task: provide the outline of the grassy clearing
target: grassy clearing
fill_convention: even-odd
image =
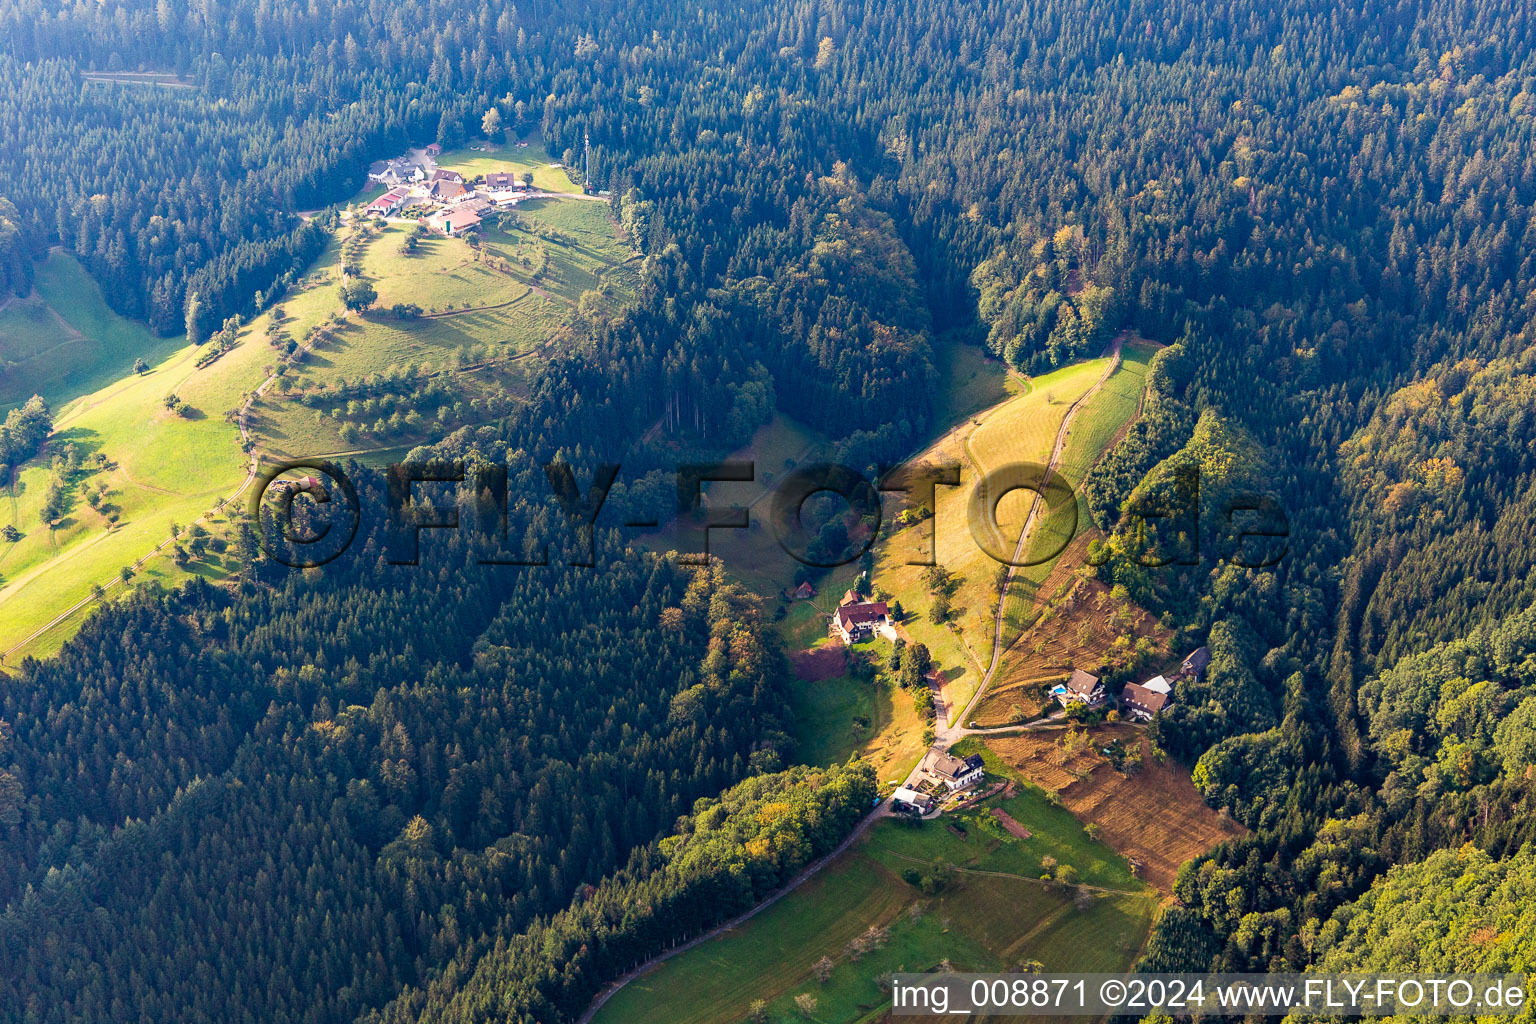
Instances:
[[[935,422],[945,428],[1021,393],[1027,388],[1021,379],[1008,373],[1004,362],[989,356],[981,347],[958,340],[951,336],[942,336],[934,346],[934,364],[945,384],[934,403]]]
[[[82,79],[89,82],[118,85],[150,85],[163,87],[188,89],[195,88],[195,83],[172,72],[92,72],[81,73]]]
[[[997,598],[996,581],[999,565],[977,542],[968,518],[968,498],[978,479],[978,466],[983,472],[1015,462],[1045,462],[1067,409],[1102,374],[1105,360],[1092,360],[1035,379],[1031,390],[961,422],[924,451],[913,463],[960,466],[960,486],[937,488],[934,517],[890,533],[877,549],[876,588],[898,599],[908,615],[902,626],[912,641],[926,644],[949,681],[945,689],[952,707],[962,707],[974,693],[990,656]],[[950,616],[944,624],[933,624],[928,616],[934,600],[926,578],[931,549],[933,559],[951,575]],[[1027,511],[1026,492],[1014,491],[997,503],[1002,546],[1010,551]]]
[[[59,415],[73,399],[99,391],[128,374],[138,357],[156,365],[183,345],[178,338],[157,338],[145,327],[112,314],[98,288],[75,259],[55,248],[37,268],[34,294],[23,299],[12,299],[0,312],[0,416],[36,393],[41,395]]]
[[[461,239],[429,234],[420,239],[413,254],[404,254],[400,248],[412,229],[402,224],[391,224],[367,242],[362,261],[362,277],[372,282],[378,293],[378,307],[385,310],[397,303],[415,303],[429,313],[508,304],[528,292],[528,285],[509,274],[497,272],[480,260],[479,253]]]
[[[562,167],[556,165],[537,136],[529,136],[524,146],[514,142],[494,142],[482,139],[476,140],[466,147],[446,151],[436,159],[438,168],[457,171],[468,179],[478,177],[492,171],[510,171],[520,176],[525,171],[533,172],[535,188],[545,191],[581,194],[581,186],[573,182]]]
[[[284,333],[297,341],[320,329],[309,351],[293,362],[282,383],[252,405],[250,423],[263,451],[282,458],[405,450],[465,427],[492,422],[524,396],[539,355],[572,312],[573,304],[588,287],[602,287],[604,275],[631,254],[617,238],[602,203],[548,201],[543,208],[582,207],[559,213],[561,228],[544,231],[537,218],[557,216],[545,210],[503,218],[507,231],[488,226],[480,250],[459,239],[427,234],[409,255],[401,247],[411,229],[407,225],[353,226],[344,230],[345,238],[318,261],[305,288],[281,303]],[[339,318],[340,253],[346,247],[380,297],[366,314]],[[539,251],[525,266],[517,250],[494,244],[509,233],[525,235]],[[247,328],[269,363],[276,357],[264,341],[275,311],[270,311]],[[425,315],[401,320],[390,311],[397,304],[418,306]],[[623,288],[606,288],[607,302],[623,299]]]
[[[876,725],[878,714],[877,687],[846,675],[816,681],[791,679],[789,698],[794,717],[794,731],[797,743],[794,757],[797,762],[820,766],[845,763],[867,739]]]
[[[1097,392],[1082,404],[1072,421],[1057,472],[1076,491],[1082,480],[1136,415],[1140,405],[1150,361],[1159,346],[1133,338],[1123,345],[1120,364]],[[1063,506],[1038,522],[1029,540],[1027,565],[1016,573],[1005,601],[1005,642],[1012,643],[1032,619],[1031,609],[1040,587],[1060,557],[1048,558],[1053,552],[1062,552],[1070,541],[1091,529],[1086,501],[1079,491],[1076,506]]]
[[[743,1020],[753,999],[763,999],[771,1022],[802,1021],[794,997],[810,993],[818,1002],[810,1019],[827,1024],[864,1020],[889,1003],[880,979],[889,972],[937,969],[946,959],[956,971],[1008,970],[1025,960],[1038,959],[1051,971],[1113,971],[1126,969],[1142,945],[1155,914],[1156,900],[1131,879],[1125,893],[1095,893],[1077,901],[1070,890],[1007,870],[1030,862],[1022,850],[1037,839],[1008,843],[985,837],[974,827],[961,839],[936,822],[914,829],[887,820],[875,824],[863,840],[778,903],[740,927],[677,957],[627,985],[597,1014],[597,1024],[726,1024]],[[936,859],[962,868],[937,895],[927,896],[901,878],[903,869],[930,866]],[[1082,827],[1063,810],[1051,808],[1026,822],[1041,843],[1077,850],[1076,840],[1046,834],[1055,824],[1081,837]],[[884,935],[872,950],[858,954],[848,945],[873,927]],[[832,963],[826,981],[817,980],[815,965],[824,957]],[[1017,797],[1011,804],[1022,814],[1031,813]],[[1101,847],[1106,864],[1120,861]],[[1121,861],[1119,879],[1130,877]]]
[[[806,650],[827,638],[828,622],[826,613],[822,611],[815,600],[791,602],[787,607],[785,616],[778,622],[778,629],[785,642],[786,649],[791,652]]]
[[[7,650],[168,540],[172,523],[190,524],[240,486],[246,466],[233,416],[276,367],[283,377],[251,406],[248,426],[263,458],[347,454],[382,457],[500,415],[522,394],[539,353],[567,319],[580,292],[630,254],[616,238],[602,203],[573,201],[546,203],[521,218],[547,255],[543,273],[573,294],[566,296],[537,286],[530,273],[492,268],[461,240],[427,239],[413,258],[399,253],[404,228],[393,227],[355,242],[346,228],[287,297],[241,330],[235,347],[201,369],[194,365],[204,350],[177,339],[155,339],[146,329],[113,314],[75,260],[56,252],[40,269],[37,295],[0,309],[0,404],[15,405],[40,392],[55,409],[56,431],[43,457],[21,468],[9,493],[0,495],[0,524],[16,525],[21,540],[0,544],[0,650]],[[361,317],[343,317],[339,293],[341,252],[350,243],[386,307],[400,301],[435,308],[493,305],[493,309],[401,320],[378,308]],[[72,475],[72,508],[51,530],[39,515],[51,474],[47,461],[73,444],[83,457],[105,456],[111,467]],[[179,570],[167,557],[141,566],[134,582],[176,583],[190,572],[218,575],[228,567],[213,557]],[[279,340],[301,344],[320,328],[331,334],[285,367],[283,351],[269,343],[269,325],[281,326]],[[14,655],[55,650],[84,617],[84,609]],[[353,391],[327,391],[323,401],[301,402],[300,393],[334,387],[345,379]],[[84,488],[108,488],[100,512],[84,502]],[[185,416],[167,412],[161,401],[173,392],[188,405]],[[139,357],[150,363],[148,373],[130,372]],[[622,297],[622,287],[608,287],[610,300]]]
[[[750,482],[706,482],[701,486],[704,498],[714,510],[738,506],[749,509],[748,529],[711,529],[707,545],[711,555],[720,558],[727,572],[749,590],[770,601],[782,601],[782,594],[795,584],[801,564],[780,545],[768,521],[770,493],[774,484],[795,466],[827,458],[830,449],[826,437],[784,414],[777,414],[757,431],[751,442],[727,456],[729,460],[753,462],[755,479]],[[702,542],[699,526],[703,516],[695,516],[681,524],[674,519],[639,539],[653,550],[701,551]],[[857,565],[845,565],[816,575],[813,581],[819,592],[813,605],[826,615],[836,608],[838,597],[858,573]],[[650,441],[666,445],[660,424],[651,432]],[[826,637],[826,626],[824,621],[811,639]],[[688,453],[678,448],[677,457],[688,462]]]
[[[235,442],[235,432],[216,409],[199,404],[205,396],[192,397],[188,383],[219,368],[196,369],[197,348],[174,340],[159,362],[141,375],[128,374],[93,392],[64,401],[43,457],[22,466],[0,507],[0,522],[14,525],[23,534],[18,542],[0,547],[0,650],[6,650],[118,575],[120,569],[137,561],[169,537],[171,523],[190,524],[241,483],[246,464]],[[127,356],[128,343],[145,336],[141,329],[109,312],[94,286],[52,295],[80,333],[116,358]],[[71,445],[86,459],[99,454],[109,460],[110,468],[85,468],[69,477],[69,509],[52,529],[39,515],[52,472],[47,462],[66,451]],[[187,575],[166,560],[157,560],[140,573],[139,581],[154,578],[172,584]],[[16,656],[53,649],[70,631],[62,625]],[[188,400],[188,411],[180,416],[165,409],[161,399],[174,391]],[[107,489],[99,511],[84,500],[85,489]],[[231,363],[218,372],[229,373],[239,364]],[[72,279],[64,272],[53,281]]]
[[[610,285],[616,292],[627,293],[633,289],[632,279],[614,273],[634,253],[617,235],[606,204],[583,201],[541,199],[521,202],[514,211],[501,212],[486,221],[482,234],[486,251],[500,258],[511,273],[547,292],[576,303],[584,292]]]
[[[888,791],[900,782],[920,760],[928,745],[926,731],[932,723],[918,713],[910,694],[900,688],[888,666],[893,649],[890,642],[879,638],[854,646],[849,657],[867,659],[874,667],[873,678],[851,670],[833,677],[817,679],[792,678],[789,699],[795,714],[793,730],[797,742],[796,759],[809,764],[841,763],[856,755],[874,765],[882,790]],[[812,646],[821,650],[838,642],[826,639],[823,625],[820,641]]]

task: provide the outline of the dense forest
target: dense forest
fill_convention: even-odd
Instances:
[[[764,642],[755,601],[710,573],[659,560],[619,560],[593,571],[474,571],[485,550],[456,539],[434,548],[435,566],[391,566],[381,556],[383,526],[340,560],[301,576],[262,560],[234,592],[195,583],[172,596],[145,594],[98,615],[58,658],[29,664],[0,695],[0,821],[4,821],[0,938],[5,1006],[36,1020],[346,1020],[429,978],[446,960],[490,935],[511,935],[566,906],[576,891],[600,882],[698,799],[781,762],[781,656]],[[228,953],[196,970],[185,959],[201,949]],[[364,476],[364,498],[383,501],[381,479]]]
[[[1250,832],[1186,867],[1142,961],[1145,968],[1265,969],[1358,961],[1398,905],[1413,916],[1416,885],[1519,886],[1532,817],[1530,665],[1531,347],[1536,338],[1536,24],[1510,0],[1256,3],[768,3],[727,10],[673,2],[263,5],[0,0],[0,125],[18,144],[0,151],[0,244],[78,253],[117,308],[172,333],[268,303],[319,243],[299,214],[352,196],[365,163],[414,142],[464,140],[489,108],[566,156],[591,132],[596,178],[647,257],[632,307],[576,317],[526,405],[499,422],[445,438],[437,451],[507,462],[529,478],[556,454],[581,464],[622,456],[642,473],[613,508],[672,498],[660,468],[681,455],[729,450],[777,407],[832,433],[859,467],[900,458],[932,428],[933,337],[974,340],[1028,373],[1089,352],[1124,327],[1160,342],[1143,417],[1086,482],[1100,572],[1213,648],[1212,671],[1157,736]],[[718,580],[625,555],[596,579],[485,574],[465,548],[410,577],[378,565],[378,540],[332,568],[291,576],[260,568],[233,591],[198,585],[99,614],[57,660],[27,667],[1,691],[5,1004],[38,1018],[337,1020],[569,1015],[602,975],[637,955],[623,943],[556,982],[542,950],[611,928],[616,906],[690,894],[744,836],[720,820],[719,851],[672,867],[690,806],[776,764],[778,659],[745,600]],[[1249,569],[1215,546],[1231,502],[1259,496],[1282,505],[1290,529],[1283,559]],[[1200,480],[1189,531],[1139,532],[1149,507],[1187,497]],[[138,67],[183,74],[186,86],[127,86],[92,79]],[[225,950],[198,974],[186,949]],[[25,265],[8,258],[7,286],[25,290]],[[723,802],[750,809],[751,785]]]
[[[525,1023],[576,1019],[589,1004],[602,981],[642,962],[653,952],[667,948],[752,907],[809,862],[831,851],[871,804],[876,794],[874,771],[866,762],[823,771],[799,767],[777,774],[755,776],[714,799],[701,799],[659,844],[636,853],[627,868],[581,896],[571,908],[502,943],[476,962],[465,958],[466,977],[451,968],[430,991],[405,993],[381,1019],[395,1023],[422,1019],[454,1024],[492,1019]]]

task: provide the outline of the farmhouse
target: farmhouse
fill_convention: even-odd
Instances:
[[[376,199],[365,208],[365,213],[377,216],[387,216],[394,213],[404,206],[409,196],[409,192],[401,187],[395,187]]]
[[[461,182],[444,179],[432,181],[428,192],[432,198],[440,202],[447,202],[465,195],[468,191]]]
[[[923,760],[920,770],[923,774],[942,784],[951,792],[966,788],[980,781],[984,773],[984,762],[980,755],[972,755],[962,760],[936,748],[930,748]]]
[[[391,187],[404,183],[414,175],[420,178],[420,166],[412,156],[403,156],[372,163],[367,170],[369,179]]]
[[[462,185],[465,183],[463,176],[459,172],[445,169],[438,169],[433,172],[431,180],[434,183],[441,181],[446,181]]]
[[[844,644],[853,644],[877,634],[894,633],[886,602],[857,602],[841,605],[833,615],[829,633],[841,639]]]
[[[1123,689],[1119,697],[1122,710],[1137,720],[1148,721],[1168,704],[1170,699],[1167,693],[1154,691],[1145,686],[1130,682]]]
[[[496,190],[520,190],[526,188],[524,184],[513,172],[503,171],[496,171],[485,174],[485,185],[487,189]]]
[[[1210,660],[1210,654],[1207,647],[1202,646],[1189,654],[1182,663],[1178,675],[1183,678],[1198,678],[1202,675]]]
[[[1102,707],[1107,698],[1106,689],[1099,677],[1079,669],[1075,669],[1065,683],[1057,686],[1052,692],[1064,708],[1073,703],[1081,703],[1090,708]]]
[[[907,787],[900,787],[892,795],[893,808],[899,812],[908,807],[916,808],[921,814],[927,814],[932,810],[933,804],[932,798],[926,794]]]
[[[460,209],[452,209],[435,214],[427,220],[433,228],[449,236],[457,236],[468,230],[475,228],[481,223],[481,216],[472,210]]]

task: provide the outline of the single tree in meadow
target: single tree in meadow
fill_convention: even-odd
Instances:
[[[377,291],[370,282],[359,279],[350,279],[341,287],[341,298],[346,309],[356,312],[360,312],[370,307],[377,299]]]
[[[934,596],[930,610],[930,620],[935,624],[943,624],[947,619],[950,612],[950,599],[945,593],[941,592]]]

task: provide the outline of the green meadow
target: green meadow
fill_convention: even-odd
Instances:
[[[810,682],[796,678],[790,681],[789,700],[793,715],[793,731],[797,742],[794,757],[797,762],[819,766],[845,763],[865,738],[877,728],[881,709],[876,705],[885,703],[887,715],[892,698],[888,691],[877,694],[878,686],[845,675]]]
[[[1118,971],[1128,968],[1142,946],[1156,914],[1157,896],[1132,878],[1126,863],[1106,847],[1089,839],[1069,813],[1028,792],[1001,805],[1033,834],[1030,840],[1005,839],[971,822],[960,837],[937,821],[914,828],[891,820],[876,822],[859,842],[774,905],[740,926],[655,967],[620,990],[597,1014],[594,1024],[732,1024],[746,1019],[753,1000],[762,1000],[773,1024],[809,1019],[824,1024],[848,1024],[873,1018],[890,1002],[883,980],[889,973],[934,971],[946,964],[958,971],[1001,971],[1035,959],[1051,971]],[[1078,890],[1038,879],[1040,858],[1053,855],[1072,864],[1104,888]],[[909,871],[934,874],[934,864],[945,865],[943,887],[927,894],[905,877]],[[794,1001],[805,994],[817,1000],[815,1010],[805,1018]]]
[[[519,210],[491,213],[480,232],[480,245],[428,232],[409,253],[403,246],[413,227],[393,222],[381,228],[360,221],[343,228],[344,239],[315,264],[308,287],[281,303],[283,330],[296,341],[311,336],[309,348],[288,367],[281,380],[251,406],[251,427],[263,450],[281,458],[346,454],[367,458],[381,451],[407,450],[460,428],[493,422],[524,396],[538,357],[589,290],[599,291],[608,304],[620,302],[631,293],[627,278],[607,279],[635,255],[616,235],[605,204],[573,199],[532,201]],[[342,251],[378,293],[374,307],[363,314],[339,317]],[[275,310],[258,319],[247,329],[260,346]],[[403,319],[392,313],[396,305],[417,307],[420,314]]]
[[[934,425],[937,430],[946,430],[966,418],[1026,391],[1022,378],[1008,372],[1003,362],[990,356],[980,346],[959,340],[951,333],[936,340],[933,360],[943,385],[934,402]]]
[[[581,194],[581,189],[547,152],[538,135],[531,135],[522,146],[516,141],[496,142],[478,138],[466,146],[446,151],[435,159],[439,169],[455,170],[469,179],[494,171],[509,171],[521,176],[524,171],[532,171],[534,187],[542,191]]]
[[[945,690],[956,711],[976,692],[990,655],[998,596],[995,583],[999,562],[980,546],[969,516],[969,499],[981,474],[1016,462],[1043,464],[1049,457],[1057,431],[1069,407],[1093,385],[1108,363],[1103,358],[1075,364],[1036,378],[1027,387],[979,354],[947,356],[959,367],[971,366],[970,384],[951,405],[951,410],[970,409],[911,462],[918,464],[959,466],[959,486],[937,486],[932,517],[901,529],[894,524],[876,550],[875,587],[899,600],[907,616],[901,625],[913,641],[925,644],[949,682]],[[1024,520],[1029,492],[1015,489],[998,502],[995,546],[1010,555]],[[927,564],[930,559],[948,573],[950,614],[944,623],[932,623],[929,612],[935,600],[930,588]],[[980,411],[978,403],[998,399]]]
[[[427,235],[409,257],[401,252],[406,226],[346,225],[290,293],[239,331],[237,345],[201,368],[195,362],[208,350],[161,337],[111,311],[78,262],[57,250],[39,268],[35,293],[0,307],[0,412],[41,393],[53,409],[56,429],[43,456],[15,470],[0,496],[0,525],[15,526],[20,539],[0,542],[0,650],[8,661],[57,649],[89,612],[97,586],[109,596],[122,592],[121,569],[133,567],[132,584],[173,584],[194,573],[217,577],[232,568],[214,552],[179,569],[168,556],[172,525],[227,526],[216,507],[243,487],[248,464],[234,420],[249,398],[248,425],[258,457],[279,458],[348,454],[372,461],[394,457],[463,426],[491,422],[521,399],[540,356],[588,290],[599,292],[599,303],[619,303],[633,291],[633,256],[598,201],[574,199],[535,201],[507,220],[502,249],[490,238],[479,251],[460,240]],[[346,315],[339,299],[344,250],[379,293],[378,304],[363,315]],[[82,467],[68,475],[69,510],[50,526],[40,515],[54,472],[50,462],[72,446]],[[345,382],[351,390],[311,403],[300,396]],[[389,311],[395,303],[418,305],[425,315],[402,321]],[[185,405],[180,413],[168,410],[163,400],[174,393]],[[269,340],[301,346],[291,360]],[[88,492],[103,495],[94,507],[85,500]],[[537,162],[543,153],[518,151]],[[132,373],[139,358],[149,370]]]
[[[15,543],[0,543],[0,649],[10,661],[23,654],[51,651],[71,632],[67,622],[18,650],[16,646],[76,603],[91,598],[94,586],[116,587],[122,567],[134,565],[170,537],[171,524],[189,525],[242,485],[246,463],[213,392],[191,386],[209,376],[230,374],[235,364],[196,369],[200,350],[181,339],[155,339],[147,330],[110,312],[95,287],[72,258],[56,252],[45,265],[46,279],[27,303],[44,303],[62,349],[96,353],[100,368],[73,361],[37,378],[55,410],[54,430],[46,452],[50,459],[72,446],[88,465],[70,476],[67,512],[51,527],[40,514],[53,469],[37,458],[15,471],[0,503],[0,523],[14,526],[21,535]],[[137,579],[174,583],[187,575],[166,558],[141,566]],[[182,415],[168,411],[162,400],[174,392],[188,403]],[[85,499],[86,490],[105,490],[100,508],[92,508]],[[147,372],[133,375],[131,366],[140,357],[150,364]],[[240,382],[253,388],[261,379],[259,368]],[[89,462],[99,453],[111,468],[93,468]],[[71,382],[93,389],[77,393]]]
[[[108,309],[98,287],[76,260],[57,249],[37,265],[34,293],[26,298],[12,298],[0,308],[0,415],[26,401],[32,394],[41,394],[57,415],[70,400],[101,390],[129,373],[138,357],[157,365],[182,345],[178,338],[159,338],[142,325],[117,316]]]
[[[1005,642],[1011,644],[1031,622],[1031,610],[1039,588],[1056,564],[1058,556],[1046,557],[1064,550],[1073,538],[1090,529],[1089,511],[1078,486],[1124,428],[1138,415],[1150,362],[1159,346],[1146,341],[1132,340],[1123,345],[1120,364],[1099,389],[1082,404],[1072,421],[1056,473],[1078,493],[1075,505],[1065,505],[1040,518],[1028,542],[1027,561],[1036,563],[1019,568],[1010,585],[1004,610]]]
[[[796,740],[795,761],[818,766],[845,762],[853,755],[870,762],[875,768],[882,792],[889,791],[911,772],[927,748],[925,729],[930,723],[917,713],[910,693],[902,690],[890,672],[883,671],[871,682],[847,674],[814,681],[792,678],[789,685],[789,702],[794,714],[792,732]],[[879,640],[881,655],[888,657],[891,645]]]

